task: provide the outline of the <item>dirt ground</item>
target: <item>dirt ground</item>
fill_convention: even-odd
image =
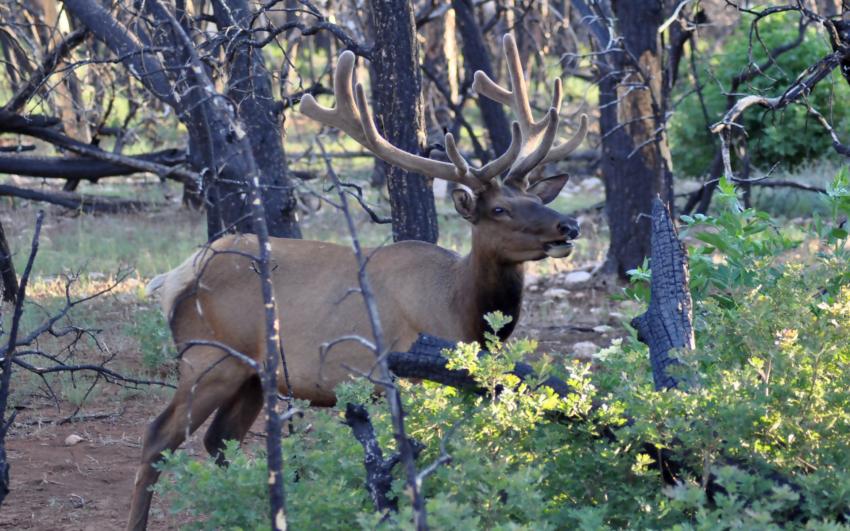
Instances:
[[[60,411],[45,397],[34,396],[20,407],[17,420],[6,440],[11,467],[11,491],[0,511],[0,529],[89,530],[119,529],[124,527],[140,448],[140,439],[147,425],[166,406],[170,392],[150,390],[127,396],[120,389],[107,386],[86,403],[77,420],[60,424],[75,408],[65,403]],[[623,304],[609,302],[609,288],[596,281],[567,286],[567,270],[546,275],[529,275],[523,316],[514,336],[538,338],[541,352],[560,353],[567,357],[588,357],[593,345],[607,346],[611,339],[624,334],[622,323],[634,309]],[[180,523],[179,518],[169,514],[163,502],[155,498],[151,514],[150,529],[175,529]],[[140,304],[137,300],[123,300],[119,297],[110,302],[114,307],[97,315],[118,320]],[[184,450],[200,456],[205,454],[201,440],[203,427],[183,446]],[[131,358],[135,355],[133,343],[113,336],[121,357]],[[257,423],[246,441],[249,445],[262,444],[262,427]],[[121,326],[109,322],[100,324],[105,330],[107,343]],[[570,264],[588,271],[594,264]],[[79,436],[79,442],[69,445],[68,436]]]

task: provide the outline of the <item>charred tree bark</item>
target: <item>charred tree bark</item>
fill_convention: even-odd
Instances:
[[[671,349],[695,349],[695,343],[692,322],[692,302],[689,289],[689,275],[686,252],[679,238],[669,211],[660,199],[653,201],[651,260],[652,273],[651,284],[651,301],[646,312],[633,319],[631,324],[638,332],[638,339],[649,346],[651,364],[656,390],[678,387],[679,381],[667,373],[667,368],[680,362],[669,354]]]
[[[93,0],[67,0],[64,7],[113,52],[134,76],[157,98],[174,109],[189,134],[189,162],[196,172],[204,176],[207,191],[208,233],[210,238],[215,238],[224,230],[253,231],[248,191],[253,184],[246,181],[249,177],[262,178],[256,171],[252,141],[230,100],[218,94],[192,41],[171,11],[158,0],[149,0],[141,4],[152,31],[132,30],[118,21],[100,3]],[[292,216],[281,224],[293,231],[297,229]],[[282,194],[282,190],[265,187],[264,195]],[[152,44],[163,52],[151,53],[145,49]]]
[[[412,7],[408,0],[370,0],[370,18],[375,44],[372,54],[372,91],[375,104],[375,114],[380,128],[387,140],[403,150],[414,153],[422,152],[425,139],[421,85],[415,23]],[[395,241],[408,240],[437,241],[438,231],[435,203],[430,178],[403,170],[394,166],[384,165],[392,212],[393,237]]]
[[[456,24],[462,40],[462,50],[467,77],[471,79],[473,73],[478,70],[482,70],[492,79],[498,78],[493,69],[489,54],[476,18],[472,0],[452,0],[452,6],[456,15]],[[477,100],[481,115],[488,132],[493,150],[497,156],[507,150],[511,142],[510,125],[507,117],[501,104],[485,97],[479,97]]]
[[[246,0],[214,0],[213,5],[218,27],[222,30],[240,35],[230,45],[232,56],[229,67],[229,83],[227,95],[235,104],[238,117],[245,126],[259,174],[269,235],[277,237],[301,238],[301,233],[296,216],[296,202],[293,183],[288,176],[287,163],[282,140],[282,105],[273,98],[271,77],[263,62],[262,51],[249,44],[251,24],[255,18]]]
[[[16,197],[29,200],[49,203],[70,209],[92,214],[111,214],[137,212],[151,209],[161,205],[135,200],[111,199],[72,192],[60,191],[45,191],[22,188],[4,184],[0,184],[0,196]]]
[[[4,300],[15,304],[18,287],[18,283],[11,252],[2,223],[0,223],[0,277],[2,277],[2,293],[0,297],[0,301]]]
[[[364,465],[366,472],[366,487],[378,512],[398,511],[398,499],[390,496],[393,478],[391,473],[392,469],[399,459],[398,454],[386,461],[383,456],[383,452],[376,438],[375,432],[368,412],[364,406],[348,403],[346,407],[345,422],[351,429],[354,436],[363,447],[364,451]]]
[[[622,1],[612,2],[618,32],[624,52],[611,52],[609,59],[610,74],[604,76],[600,84],[600,125],[602,136],[602,170],[606,192],[606,208],[611,234],[606,269],[624,278],[628,270],[638,267],[650,252],[650,224],[640,221],[640,215],[650,213],[653,199],[659,194],[667,204],[672,204],[673,195],[670,155],[664,130],[666,108],[662,51],[657,30],[664,19],[664,2],[660,0]],[[613,74],[622,71],[622,77]]]
[[[407,352],[392,352],[388,354],[387,360],[390,371],[398,377],[407,378],[423,379],[440,383],[452,387],[472,392],[477,392],[481,391],[474,379],[470,377],[467,371],[445,368],[449,360],[441,353],[446,349],[452,349],[457,345],[442,338],[421,334]],[[551,388],[558,396],[563,397],[570,395],[573,391],[567,383],[555,377],[550,377],[540,384]],[[534,379],[534,369],[526,363],[518,362],[511,373],[523,380]],[[490,355],[485,351],[481,351],[480,356]]]
[[[86,158],[0,156],[0,173],[13,174],[24,176],[47,178],[86,180],[94,183],[101,178],[136,174],[141,171],[136,167],[132,167],[115,162],[100,160],[93,160]],[[145,162],[150,162],[166,166],[176,166],[186,162],[185,152],[175,149],[169,149],[147,154],[131,156],[127,158]],[[184,178],[176,178],[181,182],[186,182]]]
[[[11,324],[6,345],[2,347],[2,374],[0,374],[0,506],[10,491],[10,484],[9,465],[6,454],[5,437],[15,418],[17,411],[7,415],[8,400],[10,391],[12,367],[16,349],[28,281],[39,246],[39,239],[44,217],[43,211],[38,211],[30,253],[17,289]]]

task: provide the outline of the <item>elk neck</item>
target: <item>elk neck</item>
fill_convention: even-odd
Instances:
[[[454,302],[466,322],[464,328],[468,331],[470,338],[483,343],[485,331],[489,331],[483,316],[489,312],[499,311],[512,317],[512,321],[499,331],[498,336],[503,340],[510,336],[520,316],[524,283],[524,264],[507,261],[501,254],[473,230],[471,252],[458,263],[457,279],[458,283]]]

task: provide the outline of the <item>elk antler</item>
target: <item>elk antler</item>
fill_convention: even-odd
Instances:
[[[321,123],[342,130],[375,155],[385,161],[409,171],[420,173],[432,177],[461,183],[477,191],[487,182],[507,170],[521,153],[520,125],[512,123],[512,141],[507,151],[499,157],[480,168],[471,167],[459,151],[451,133],[445,134],[445,147],[450,163],[431,159],[409,153],[394,146],[378,133],[362,84],[357,83],[352,94],[355,55],[350,51],[344,51],[339,58],[334,78],[334,93],[337,103],[335,109],[320,106],[311,95],[304,95],[300,105],[300,112]]]
[[[587,115],[581,115],[579,130],[572,139],[553,147],[559,119],[558,110],[561,104],[562,88],[560,79],[555,80],[551,107],[541,121],[534,121],[528,99],[527,88],[517,47],[513,36],[506,34],[503,39],[503,46],[511,81],[511,91],[500,86],[481,71],[475,72],[472,88],[477,92],[493,100],[511,107],[518,120],[522,139],[522,147],[519,155],[512,163],[505,180],[524,183],[526,175],[539,164],[561,160],[574,151],[583,140],[587,131]]]

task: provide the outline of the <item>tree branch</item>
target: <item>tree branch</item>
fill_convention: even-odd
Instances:
[[[34,157],[0,156],[0,173],[13,174],[24,176],[58,179],[77,179],[95,182],[101,178],[130,175],[144,171],[139,169],[138,164],[128,165],[116,162],[74,157]],[[187,162],[184,151],[176,149],[167,149],[147,154],[124,157],[123,160],[130,159],[142,164],[147,162],[163,166],[173,167]],[[164,176],[184,183],[185,180],[173,174],[167,174]]]
[[[161,207],[162,205],[135,200],[109,199],[88,195],[62,191],[50,192],[20,188],[12,185],[0,184],[0,196],[18,197],[24,199],[50,203],[70,209],[93,214],[110,214],[136,212]]]
[[[80,28],[70,33],[47,54],[43,62],[30,78],[28,82],[22,86],[2,109],[12,113],[18,113],[28,100],[33,96],[49,77],[60,62],[77,46],[83,42],[88,35],[88,29]]]

